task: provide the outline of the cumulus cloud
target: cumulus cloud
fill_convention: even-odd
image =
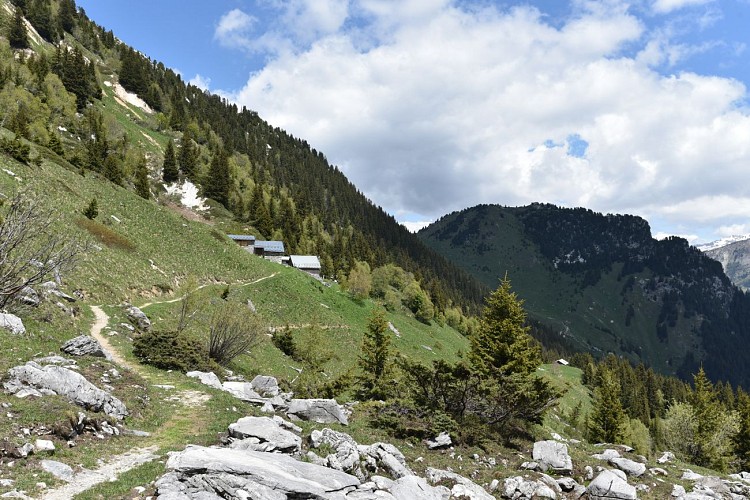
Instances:
[[[653,10],[658,13],[664,14],[690,6],[705,4],[713,2],[715,0],[655,0],[653,3]]]
[[[187,82],[205,91],[209,90],[210,85],[211,81],[211,78],[205,77],[199,74],[197,74]]]
[[[301,49],[278,54],[232,98],[258,111],[266,120],[308,140],[351,178],[368,196],[391,213],[410,212],[426,220],[478,203],[520,204],[539,201],[657,217],[675,224],[706,220],[728,225],[727,219],[750,209],[750,191],[743,179],[750,156],[750,115],[740,104],[748,93],[739,81],[693,73],[659,74],[653,66],[668,59],[671,45],[655,40],[624,2],[608,1],[621,8],[603,9],[600,2],[578,2],[580,9],[560,25],[553,25],[537,10],[528,6],[503,10],[478,3],[439,0],[402,2],[408,15],[397,15],[393,2],[382,0],[353,0],[348,14],[359,16],[356,23],[344,23]]]
[[[258,22],[256,18],[239,9],[233,9],[222,16],[219,21],[214,33],[214,37],[221,45],[231,48],[240,48],[247,49],[252,47],[253,43],[252,35],[253,27]]]

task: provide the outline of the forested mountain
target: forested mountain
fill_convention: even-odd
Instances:
[[[603,215],[583,208],[571,209],[542,204],[516,208],[482,205],[448,215],[418,233],[423,241],[490,286],[507,274],[533,318],[553,328],[573,348],[599,355],[612,351],[634,361],[641,361],[663,373],[675,374],[688,381],[701,364],[711,376],[747,387],[750,382],[749,354],[743,347],[750,337],[750,297],[731,283],[719,264],[682,239],[674,237],[659,241],[652,239],[648,223],[639,217],[624,215]]]
[[[382,209],[366,198],[326,157],[303,140],[265,122],[257,113],[183,82],[180,76],[162,63],[150,59],[117,40],[113,33],[93,23],[73,0],[13,0],[2,13],[10,48],[18,51],[15,60],[7,45],[0,61],[0,83],[9,105],[2,108],[3,124],[21,138],[49,147],[81,172],[95,172],[115,183],[136,188],[146,196],[161,193],[163,185],[174,180],[174,170],[161,172],[165,154],[171,146],[178,168],[178,180],[187,179],[199,186],[203,195],[215,201],[214,213],[236,222],[231,228],[268,239],[284,240],[288,253],[320,254],[324,275],[332,277],[348,272],[357,261],[367,261],[373,268],[392,262],[413,273],[440,311],[453,304],[475,312],[487,290],[472,277],[433,252]],[[118,84],[144,101],[150,110],[130,109],[125,120],[103,104]],[[59,101],[61,86],[75,98],[72,102],[62,91],[62,104],[52,107],[50,101]],[[145,134],[133,129],[131,120],[152,133]],[[36,29],[27,34],[23,17]],[[154,140],[143,142],[143,134]]]

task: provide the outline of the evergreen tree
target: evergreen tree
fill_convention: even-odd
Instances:
[[[359,362],[361,373],[358,379],[360,386],[358,393],[361,399],[382,399],[386,398],[392,385],[388,378],[391,371],[392,353],[391,354],[389,329],[383,309],[374,309],[368,322],[368,328],[364,335]]]
[[[29,6],[27,18],[41,36],[46,40],[53,43],[57,41],[56,27],[54,23],[49,2],[46,0],[33,0]]]
[[[91,220],[95,219],[98,215],[98,203],[96,197],[93,197],[86,209],[83,212],[84,216]]]
[[[174,147],[174,142],[170,138],[165,150],[162,172],[163,181],[168,184],[178,181],[179,174],[176,155]]]
[[[190,133],[186,131],[183,135],[181,145],[179,159],[180,170],[192,181],[195,182],[195,177],[197,173],[198,161],[198,149],[194,142]]]
[[[737,433],[734,438],[735,454],[739,464],[740,470],[746,470],[750,469],[750,396],[745,392],[740,389],[737,394],[737,408],[739,415],[739,428]]]
[[[108,180],[117,185],[122,185],[124,177],[122,161],[115,155],[108,155],[104,161],[103,170],[103,174]]]
[[[72,34],[77,13],[76,5],[74,0],[61,0],[58,15],[58,23],[61,30]]]
[[[598,386],[594,391],[593,407],[588,422],[589,439],[594,442],[619,443],[623,440],[627,418],[620,399],[620,384],[611,371],[602,367],[600,369]]]
[[[151,198],[150,187],[148,175],[148,169],[145,157],[141,157],[138,162],[135,169],[135,180],[134,182],[136,191],[138,195],[147,200]]]
[[[48,145],[49,149],[60,156],[64,156],[64,151],[62,143],[59,136],[56,132],[52,131],[51,130]]]
[[[30,47],[27,33],[21,8],[17,7],[15,10],[14,16],[9,28],[8,38],[11,48],[18,49],[25,49]]]
[[[515,373],[526,375],[532,374],[541,363],[541,351],[539,346],[529,334],[530,329],[526,324],[526,313],[523,307],[523,303],[511,289],[510,280],[506,277],[502,279],[499,287],[486,299],[486,303],[478,331],[471,339],[470,361],[476,370],[485,375],[507,375]]]
[[[260,183],[256,183],[250,204],[249,211],[249,217],[255,227],[264,235],[269,235],[273,232],[272,222],[264,197],[263,189]]]
[[[230,184],[231,180],[229,171],[228,158],[226,153],[222,148],[214,154],[210,166],[204,194],[209,198],[213,199],[226,207],[228,203]]]

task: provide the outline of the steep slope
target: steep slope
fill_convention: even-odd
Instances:
[[[638,217],[623,215],[603,215],[584,209],[565,209],[550,205],[534,204],[517,208],[483,205],[448,215],[418,233],[423,241],[492,287],[506,272],[520,297],[524,299],[532,317],[555,328],[574,348],[600,353],[613,352],[650,365],[661,372],[688,378],[701,362],[713,377],[747,385],[750,373],[738,360],[738,345],[750,336],[748,317],[750,302],[743,292],[733,286],[718,264],[678,237],[659,241],[652,238],[646,221]]]
[[[700,245],[697,247],[710,257],[721,263],[725,273],[732,281],[737,286],[746,291],[750,288],[750,236],[743,236],[741,237],[736,237],[730,240],[724,240],[707,245]]]

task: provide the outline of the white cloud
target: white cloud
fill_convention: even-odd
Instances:
[[[654,0],[652,8],[656,13],[665,14],[690,6],[705,4],[713,2],[715,0]]]
[[[205,77],[197,73],[193,78],[188,81],[188,83],[197,87],[205,91],[209,90],[211,81],[211,78]]]
[[[653,237],[658,240],[662,240],[674,236],[680,237],[686,239],[688,242],[693,243],[697,242],[701,238],[697,235],[691,234],[676,234],[665,232],[658,232],[653,235]]]
[[[231,48],[242,48],[247,49],[252,47],[253,43],[251,35],[253,27],[257,23],[257,19],[239,9],[233,9],[222,16],[217,25],[214,33],[214,37],[221,45]]]
[[[410,232],[415,233],[431,224],[431,223],[435,221],[404,221],[400,223],[410,231]]]
[[[745,223],[743,224],[733,224],[719,227],[716,232],[719,235],[723,237],[728,237],[742,235],[746,235],[750,234],[750,223]]]
[[[345,23],[334,33],[322,35],[305,49],[276,54],[233,98],[253,108],[273,124],[307,140],[342,169],[371,199],[392,213],[407,212],[431,218],[478,203],[520,204],[537,201],[586,206],[604,212],[626,212],[658,216],[675,224],[697,221],[721,221],[750,209],[750,186],[744,181],[750,156],[750,115],[736,104],[747,97],[745,86],[734,80],[688,73],[663,76],[651,68],[669,59],[669,42],[651,42],[643,24],[624,7],[612,10],[591,8],[583,1],[581,11],[559,26],[550,25],[536,9],[520,6],[507,11],[484,7],[462,7],[447,0],[404,2],[405,17],[398,17],[393,1],[360,0],[349,7],[360,16],[354,28]],[[568,155],[571,136],[589,144],[584,155]],[[644,48],[633,57],[622,55],[635,45]],[[547,140],[562,147],[545,147]]]

